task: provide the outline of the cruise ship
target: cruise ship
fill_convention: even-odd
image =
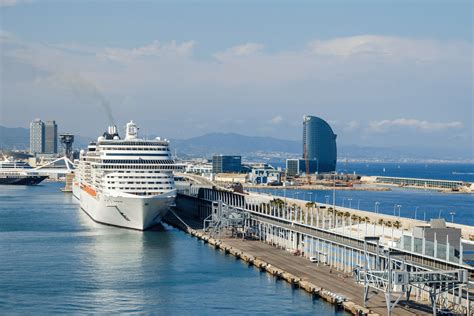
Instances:
[[[73,194],[80,202],[80,206],[94,221],[104,224],[139,230],[145,230],[161,221],[175,201],[176,193],[174,182],[173,171],[181,168],[171,158],[168,140],[159,138],[148,140],[138,138],[138,127],[132,121],[126,124],[126,134],[124,139],[120,138],[116,126],[109,126],[107,131],[94,142],[88,145],[87,151],[82,150],[78,162],[73,183]]]
[[[0,161],[0,184],[7,185],[34,185],[38,184],[48,177],[45,175],[41,175],[32,168],[28,163],[21,161],[11,161],[5,158],[4,161]]]

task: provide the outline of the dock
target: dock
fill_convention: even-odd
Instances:
[[[465,314],[472,315],[474,267],[464,264],[462,257],[453,257],[452,253],[441,247],[435,255],[423,246],[419,252],[417,245],[425,245],[424,239],[410,240],[401,228],[392,228],[384,234],[383,227],[367,220],[360,222],[364,217],[343,216],[341,211],[334,212],[331,208],[319,208],[310,203],[288,203],[273,199],[266,195],[239,193],[209,185],[196,183],[179,186],[176,206],[165,219],[167,223],[180,228],[227,255],[232,255],[303,290],[337,305],[355,315],[423,315],[436,314],[438,309],[444,308],[461,315]]]
[[[386,306],[383,295],[379,294],[372,298],[370,308],[364,308],[362,287],[356,283],[350,274],[340,272],[326,265],[311,262],[303,257],[295,255],[283,249],[266,244],[259,241],[237,238],[214,238],[199,228],[200,224],[196,219],[182,214],[176,217],[174,212],[166,215],[165,222],[186,232],[227,255],[233,256],[254,266],[262,272],[265,272],[296,287],[339,307],[354,315],[367,315],[374,316],[386,314]],[[432,315],[429,305],[410,302],[410,304],[399,304],[391,315]]]

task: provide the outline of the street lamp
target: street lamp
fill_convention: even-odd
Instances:
[[[325,195],[326,203],[328,206],[329,202],[329,195]]]
[[[417,212],[419,207],[417,206],[415,209],[415,220],[417,220]]]
[[[401,209],[402,205],[397,205],[398,209],[398,218],[400,218]]]
[[[345,199],[347,198],[343,197],[343,200],[342,207],[345,207]]]
[[[358,199],[358,210],[360,210],[360,203],[361,199]]]
[[[379,209],[380,202],[376,201],[375,204],[375,213],[378,213]]]
[[[308,192],[309,197],[309,201],[312,202],[312,192]]]
[[[393,216],[396,216],[396,210],[397,204],[394,204],[393,212]]]
[[[454,223],[454,215],[457,214],[453,211],[450,211],[449,213],[451,216],[451,222]]]
[[[351,204],[352,198],[348,198],[349,204],[349,208],[352,209]]]

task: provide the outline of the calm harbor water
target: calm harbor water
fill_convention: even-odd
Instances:
[[[472,182],[474,182],[474,163],[412,163],[372,162],[368,163],[360,162],[346,162],[338,161],[336,169],[338,173],[354,173],[362,175],[375,176],[407,177],[414,178],[439,179]],[[274,161],[270,163],[275,167],[285,168],[285,161]]]
[[[412,189],[392,187],[392,191],[360,191],[336,190],[336,205],[374,212],[376,202],[380,203],[378,206],[378,212],[385,214],[399,216],[399,209],[394,205],[401,205],[400,210],[400,217],[416,218],[420,220],[442,217],[451,222],[452,219],[456,223],[470,225],[474,225],[474,194],[450,193],[442,193],[432,190]],[[325,190],[311,190],[273,189],[263,188],[261,189],[251,189],[254,191],[291,198],[295,198],[314,201],[322,203],[333,204],[333,192],[331,189]],[[453,217],[449,214],[454,211]]]
[[[165,225],[144,233],[96,224],[81,211],[71,195],[59,191],[61,184],[47,182],[38,186],[0,186],[0,309],[2,313],[35,314],[58,313],[127,313],[197,315],[224,314],[259,314],[338,315],[333,306],[313,298],[302,291],[293,289],[287,284],[244,264],[231,256],[227,256],[173,228]]]

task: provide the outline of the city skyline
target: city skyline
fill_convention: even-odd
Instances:
[[[1,10],[2,86],[0,125],[25,127],[34,116],[54,117],[66,131],[85,136],[93,136],[105,129],[112,115],[120,130],[129,119],[136,121],[144,134],[184,139],[212,132],[234,132],[239,134],[297,140],[301,138],[301,118],[306,114],[318,116],[328,121],[342,144],[359,144],[371,146],[421,145],[431,147],[472,147],[472,20],[469,2],[424,4],[420,2],[409,2],[395,6],[389,3],[331,4],[322,2],[293,5],[279,3],[271,6],[265,3],[221,5],[137,4],[117,3],[112,6],[99,3],[75,4],[3,1]],[[118,19],[126,17],[130,23],[121,24]],[[105,15],[105,10],[111,10],[115,14]]]

